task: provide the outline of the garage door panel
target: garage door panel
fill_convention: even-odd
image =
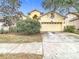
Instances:
[[[62,24],[41,24],[41,31],[50,31],[51,32],[62,31]]]

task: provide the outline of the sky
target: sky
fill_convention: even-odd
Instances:
[[[21,11],[25,14],[29,13],[31,11],[36,9],[37,10],[42,11],[40,12],[45,12],[45,11],[41,4],[42,4],[42,0],[21,0],[22,2],[20,9],[20,11]]]
[[[42,1],[44,0],[21,0],[22,2],[20,9],[20,11],[21,11],[26,15],[30,12],[36,9],[37,10],[43,12],[44,13],[48,11],[46,10],[42,7]],[[73,8],[70,8],[71,13],[72,12],[77,11]],[[66,11],[65,9],[62,15],[66,15]]]

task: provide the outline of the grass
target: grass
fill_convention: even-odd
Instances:
[[[73,36],[74,38],[79,39],[79,30],[76,30],[74,33],[74,35],[70,35],[68,36]]]
[[[43,56],[42,55],[30,54],[0,54],[0,59],[42,59]]]
[[[28,35],[24,35],[12,34],[0,34],[0,43],[25,43],[38,42],[42,42],[41,34]]]
[[[75,34],[78,34],[79,36],[79,30],[77,30],[76,29]]]
[[[75,38],[73,39],[79,39],[79,35],[74,33],[69,33],[71,34],[67,34],[66,36],[71,37]],[[79,41],[79,40],[78,40],[78,41]]]
[[[66,35],[72,37],[73,37],[77,39],[79,39],[79,36],[75,35]]]

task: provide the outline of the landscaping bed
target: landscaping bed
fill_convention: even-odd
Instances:
[[[0,34],[0,43],[25,43],[38,42],[42,42],[42,38],[40,33],[38,34],[29,35],[25,35],[13,34]]]
[[[30,54],[0,54],[0,59],[42,59],[43,56],[42,55]]]

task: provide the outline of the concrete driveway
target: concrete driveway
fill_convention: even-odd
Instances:
[[[43,36],[43,49],[44,53],[43,51],[44,55],[44,58],[42,59],[79,59],[79,41],[78,37],[79,36],[75,37],[77,35],[73,35],[69,33],[52,33],[48,32],[50,33],[44,33]]]
[[[42,55],[42,43],[41,42],[37,43],[38,42],[35,42],[31,43],[0,43],[0,54],[8,54],[6,53],[13,54],[23,53],[28,54],[38,54]]]

